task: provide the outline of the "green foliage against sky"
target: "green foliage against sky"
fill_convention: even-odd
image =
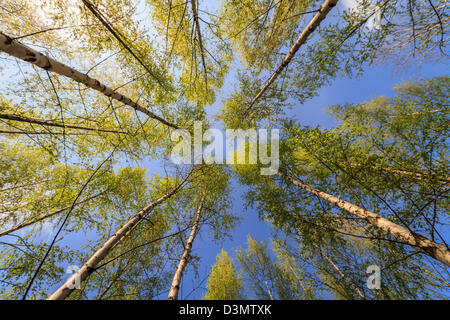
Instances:
[[[307,27],[314,17],[323,14],[322,1],[270,0],[221,1],[105,0],[4,0],[0,5],[0,299],[44,299],[65,285],[68,265],[88,266],[88,275],[79,288],[69,292],[68,299],[166,299],[178,266],[183,265],[182,279],[206,279],[205,286],[192,289],[205,299],[432,299],[449,298],[449,268],[429,250],[408,244],[401,238],[303,188],[299,184],[325,192],[409,230],[448,250],[448,186],[449,182],[448,145],[449,78],[447,74],[427,79],[418,73],[415,80],[398,83],[390,96],[375,96],[362,103],[350,95],[345,104],[323,106],[335,119],[335,127],[310,126],[285,115],[292,107],[297,109],[339,79],[362,76],[369,69],[392,64],[399,70],[418,67],[424,63],[448,63],[449,4],[442,0],[340,0],[315,28]],[[170,161],[175,127],[192,132],[194,121],[202,121],[205,128],[280,129],[280,166],[278,175],[261,176],[259,165],[176,165]],[[205,275],[202,241],[221,245],[232,240],[239,221],[253,209],[271,230],[271,238],[260,241],[249,229],[247,241],[231,251],[217,252],[216,262]],[[381,289],[374,291],[366,287],[366,268],[373,263],[382,268],[384,276]],[[40,66],[32,59],[22,59],[24,45],[53,59],[52,65]],[[238,191],[245,201],[247,211],[234,205],[233,194]],[[307,31],[311,33],[295,51],[294,44]],[[93,267],[87,263],[101,251],[104,255]],[[137,220],[122,236],[117,231]],[[58,62],[66,65],[70,75],[64,74]]]

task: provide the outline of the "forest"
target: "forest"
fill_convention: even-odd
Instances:
[[[450,4],[444,0],[0,0],[0,300],[445,300],[450,298],[449,131],[449,50]]]

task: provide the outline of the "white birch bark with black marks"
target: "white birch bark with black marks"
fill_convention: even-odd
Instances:
[[[179,289],[184,270],[187,264],[190,252],[191,252],[193,243],[196,236],[199,223],[201,216],[204,201],[206,197],[206,190],[205,190],[196,211],[192,228],[190,234],[188,238],[176,271],[174,275],[168,297],[168,300],[178,300],[178,295]]]
[[[65,300],[75,289],[72,284],[76,282],[77,277],[79,277],[79,283],[82,283],[90,274],[94,272],[96,267],[121,240],[125,238],[128,233],[132,229],[148,215],[156,206],[172,196],[179,191],[182,186],[187,180],[194,170],[192,169],[179,184],[163,196],[145,207],[124,225],[117,230],[115,234],[110,237],[89,259],[80,269],[79,271],[72,276],[59,288],[46,299],[49,300]]]
[[[450,250],[444,246],[437,243],[421,235],[411,231],[406,228],[386,219],[379,215],[360,207],[319,190],[292,178],[278,171],[276,174],[291,183],[348,212],[356,216],[365,220],[371,224],[379,228],[403,242],[410,245],[431,257],[443,263],[448,266],[450,266]]]

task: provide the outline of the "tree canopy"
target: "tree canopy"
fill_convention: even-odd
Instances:
[[[0,7],[0,299],[86,299],[111,300],[188,299],[190,295],[207,300],[414,299],[447,299],[450,293],[449,204],[448,122],[450,79],[445,70],[433,77],[420,74],[420,66],[448,64],[449,3],[442,0],[241,0],[208,1],[154,0],[71,0],[29,1],[3,0]],[[340,79],[359,78],[368,71],[388,65],[400,73],[415,69],[416,78],[396,84],[391,95],[373,95],[363,101],[349,95],[344,103],[322,105],[335,121],[333,126],[304,124],[301,117],[302,107]],[[270,238],[262,239],[249,228],[246,244],[217,252],[215,264],[206,264],[207,243],[221,248],[233,238],[240,221],[253,212],[271,230]],[[218,163],[195,153],[209,148],[233,128],[238,140],[230,152],[245,155],[241,163]],[[171,159],[177,138],[188,137],[189,163],[177,164]],[[277,129],[280,136],[266,146],[266,159],[277,152],[276,167],[262,162],[262,141]],[[374,289],[367,283],[371,265],[381,272],[380,286]],[[205,134],[198,137],[195,123],[201,121]],[[242,197],[245,206],[236,205],[235,193]]]

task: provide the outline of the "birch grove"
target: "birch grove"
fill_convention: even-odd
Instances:
[[[0,7],[0,300],[167,300],[171,308],[179,300],[294,300],[447,300],[450,296],[449,275],[450,260],[448,216],[449,167],[448,150],[450,80],[443,65],[448,66],[449,3],[442,0],[321,0],[221,0],[216,2],[191,0],[100,0],[28,1],[2,0]]]

